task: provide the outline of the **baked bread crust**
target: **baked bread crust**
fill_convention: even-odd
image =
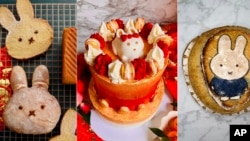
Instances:
[[[232,99],[225,101],[221,102],[217,96],[212,91],[208,84],[214,75],[210,69],[209,64],[210,66],[211,58],[217,53],[217,47],[218,37],[227,34],[232,40],[232,47],[236,39],[240,34],[247,38],[247,41],[250,41],[249,34],[250,34],[250,30],[246,28],[237,26],[225,26],[210,30],[193,39],[188,45],[183,55],[183,65],[184,75],[191,94],[196,101],[205,109],[214,113],[227,114],[231,115],[232,114],[238,114],[244,112],[249,111],[250,102],[249,99],[249,91],[247,91],[242,95],[240,99]],[[250,42],[247,42],[244,53],[247,58],[250,59],[249,52]],[[245,76],[246,79],[249,80],[250,73],[248,72]]]
[[[76,36],[77,32],[75,27],[71,27],[69,28],[65,28],[63,32],[62,50],[62,57],[63,55],[62,64],[62,83],[65,84],[76,84],[77,64],[76,66],[76,62],[77,60],[76,47]]]
[[[41,19],[36,19],[34,16],[34,10],[29,0],[17,0],[17,1],[16,5],[18,14],[20,18],[20,22],[16,20],[13,14],[8,8],[4,7],[0,7],[0,23],[7,31],[8,29],[8,33],[6,37],[6,44],[7,50],[11,57],[18,59],[28,59],[34,57],[43,53],[47,51],[50,46],[52,42],[54,37],[52,28],[49,24],[47,20]]]
[[[13,92],[13,94],[6,105],[4,109],[3,115],[3,119],[6,126],[10,129],[18,133],[27,134],[32,134],[36,135],[39,134],[43,134],[51,132],[55,127],[60,118],[61,112],[61,108],[59,103],[55,97],[49,93],[48,89],[49,83],[49,73],[47,67],[43,65],[40,65],[35,68],[32,79],[32,87],[28,87],[27,82],[26,74],[22,67],[18,66],[14,66],[12,70],[11,77],[10,81]]]

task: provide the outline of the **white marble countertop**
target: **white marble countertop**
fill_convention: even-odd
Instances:
[[[250,10],[250,1],[246,0],[219,0],[178,0],[178,23],[179,43],[178,48],[179,58],[179,98],[178,102],[179,120],[179,134],[178,141],[229,141],[229,124],[250,124],[250,112],[239,115],[231,116],[224,116],[217,114],[213,114],[201,108],[201,106],[197,104],[190,94],[185,83],[185,82],[181,65],[181,61],[182,55],[187,44],[195,37],[199,35],[203,32],[209,30],[213,28],[222,26],[227,25],[235,25],[242,26],[250,28],[250,20],[249,16]]]

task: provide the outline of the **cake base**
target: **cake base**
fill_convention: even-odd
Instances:
[[[110,107],[106,107],[100,104],[99,101],[98,96],[95,89],[94,85],[94,81],[91,79],[89,86],[89,93],[90,99],[96,111],[102,116],[108,120],[114,123],[121,124],[134,124],[145,121],[146,120],[152,117],[159,107],[163,97],[164,91],[164,84],[163,80],[160,81],[155,92],[155,95],[152,101],[143,105],[145,106],[136,111],[129,111],[125,112],[117,111]]]

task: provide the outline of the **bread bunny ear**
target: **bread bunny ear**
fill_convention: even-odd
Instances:
[[[72,109],[68,109],[64,115],[62,120],[60,130],[61,134],[69,134],[74,135],[77,127],[77,113],[76,111]]]
[[[230,50],[231,48],[231,40],[229,36],[227,35],[222,35],[219,40],[218,45],[218,52],[221,53],[225,52],[226,50]]]
[[[36,67],[33,74],[32,81],[32,86],[40,87],[44,87],[44,88],[48,89],[49,83],[49,73],[47,67],[43,65],[40,65]]]
[[[27,88],[28,87],[27,83],[27,79],[26,74],[22,67],[18,66],[14,66],[12,69],[10,81],[12,89],[14,92],[18,90],[23,88]]]
[[[27,20],[27,19],[29,20],[34,18],[34,10],[30,1],[31,0],[17,0],[16,5],[17,11],[19,16],[21,20]]]
[[[239,53],[242,53],[243,54],[246,44],[247,41],[245,37],[241,35],[237,37],[235,47],[235,51]]]
[[[4,7],[0,7],[0,23],[5,29],[9,31],[13,26],[14,25],[15,25],[17,21],[16,20],[13,14],[8,8]]]

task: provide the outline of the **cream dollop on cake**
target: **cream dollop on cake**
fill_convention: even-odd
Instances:
[[[160,24],[155,24],[152,29],[148,37],[148,42],[149,44],[153,44],[156,40],[158,38],[165,35],[164,31],[163,31],[159,25]]]
[[[125,81],[122,77],[121,72],[122,62],[117,59],[117,60],[114,61],[108,65],[108,75],[111,79],[112,83],[121,83]]]
[[[85,52],[84,57],[86,61],[89,65],[93,66],[94,62],[94,61],[96,57],[97,56],[103,53],[103,51],[98,47],[96,47],[92,45],[88,45],[88,50]]]
[[[164,63],[165,59],[164,58],[164,54],[162,50],[160,49],[158,45],[155,45],[149,52],[147,55],[146,59],[145,59],[148,63],[149,61],[149,65],[152,71],[153,75],[157,73],[158,71],[159,70],[164,68]]]

